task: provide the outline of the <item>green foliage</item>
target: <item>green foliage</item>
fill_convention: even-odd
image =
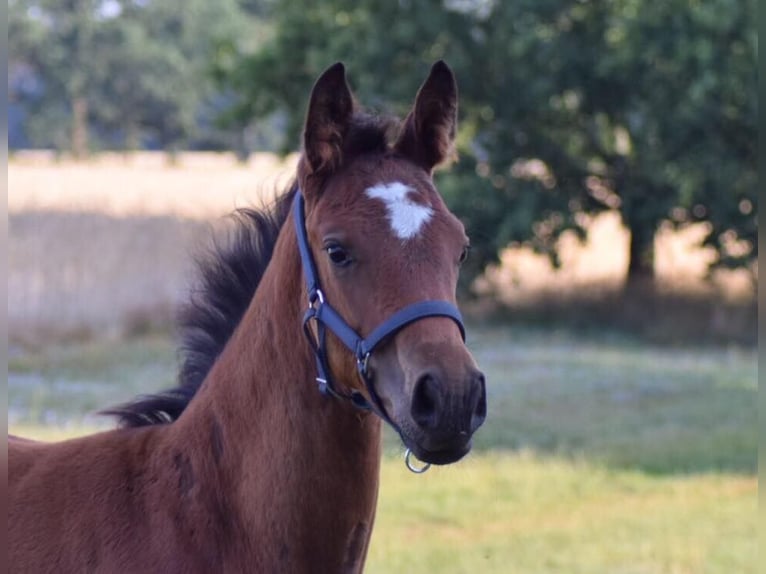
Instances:
[[[33,138],[45,141],[48,146],[61,147],[65,142],[74,148],[74,133],[66,133],[74,105],[75,100],[83,100],[87,87],[86,59],[91,46],[93,27],[92,13],[96,10],[96,2],[92,0],[70,0],[63,2],[48,0],[9,0],[9,62],[22,61],[40,71],[44,88],[44,97],[34,102],[30,131]],[[81,122],[74,121],[76,130],[82,128]]]
[[[439,9],[440,4],[434,1],[395,3],[378,1],[356,2],[345,0],[328,3],[310,3],[294,0],[286,0],[275,5],[273,15],[274,36],[255,53],[235,55],[227,70],[221,69],[220,80],[239,95],[238,104],[232,113],[242,121],[264,117],[277,111],[288,114],[283,151],[292,151],[298,142],[308,93],[314,80],[333,61],[342,60],[350,66],[350,81],[355,93],[365,104],[386,112],[402,113],[413,100],[418,81],[423,79],[434,60],[446,56],[451,29],[460,27],[458,15]]]
[[[617,208],[632,234],[629,280],[653,275],[653,237],[664,221],[679,226],[700,220],[710,223],[705,242],[719,250],[717,265],[752,266],[757,259],[756,182],[755,2],[730,0],[650,2],[643,0],[588,2],[521,0],[514,2],[396,2],[335,0],[318,4],[289,0],[274,6],[275,37],[252,55],[245,55],[220,78],[241,96],[234,113],[242,121],[282,111],[288,118],[286,149],[295,148],[311,81],[331,62],[342,59],[350,66],[352,85],[362,101],[384,111],[402,112],[431,62],[444,57],[457,72],[461,90],[461,164],[441,182],[451,205],[467,223],[473,239],[475,261],[469,271],[479,274],[509,242],[525,243],[550,256],[556,264],[559,236],[569,229],[584,237],[584,215]]]
[[[102,136],[101,144],[111,148],[116,133],[124,148],[136,149],[148,138],[167,149],[183,147],[193,138],[217,136],[203,131],[212,127],[200,125],[200,117],[213,102],[217,92],[209,72],[214,52],[223,40],[236,41],[248,34],[248,22],[237,0],[223,0],[213,3],[202,0],[168,0],[147,2],[84,0],[53,1],[43,0],[12,0],[9,5],[11,23],[9,27],[10,61],[31,66],[41,78],[44,89],[35,101],[27,102],[31,113],[28,127],[32,141],[39,146],[70,150],[74,146],[72,128]],[[86,103],[85,125],[69,126],[79,119],[72,112],[77,99]]]
[[[616,208],[631,233],[629,280],[653,277],[653,239],[660,226],[706,222],[704,243],[718,250],[714,266],[757,268],[756,141],[756,4],[754,0],[672,0],[660,3],[638,0],[575,2],[568,0],[520,0],[512,2],[433,0],[399,2],[335,0],[323,2],[256,0],[189,1],[9,0],[9,62],[29,64],[43,77],[44,95],[28,103],[30,138],[38,145],[67,149],[84,146],[89,124],[97,135],[118,133],[122,147],[135,148],[148,138],[170,150],[201,141],[208,147],[235,147],[246,154],[245,131],[273,146],[276,131],[283,133],[282,152],[296,148],[311,82],[334,60],[346,61],[358,99],[384,113],[405,113],[432,61],[443,58],[456,70],[461,90],[460,163],[439,180],[450,204],[466,222],[474,245],[466,286],[509,244],[526,244],[558,262],[559,237],[568,230],[584,238],[588,216]]]

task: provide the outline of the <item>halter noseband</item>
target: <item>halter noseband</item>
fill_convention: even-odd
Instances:
[[[437,300],[429,300],[413,303],[396,312],[371,331],[366,338],[359,335],[325,300],[309,245],[305,223],[304,199],[299,188],[295,198],[293,212],[298,245],[304,274],[307,284],[309,306],[303,317],[303,328],[316,358],[318,375],[316,379],[321,393],[346,399],[359,408],[373,411],[401,436],[401,430],[385,411],[368,369],[369,358],[379,344],[409,324],[426,317],[447,317],[456,323],[465,341],[465,330],[459,310],[449,302]],[[369,396],[369,401],[356,390],[347,395],[337,389],[332,379],[326,349],[326,329],[333,332],[337,337],[355,356],[358,371]],[[312,320],[316,323],[316,338],[313,334],[309,325]]]

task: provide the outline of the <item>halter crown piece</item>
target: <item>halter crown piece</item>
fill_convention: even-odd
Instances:
[[[393,314],[364,337],[358,334],[325,299],[310,249],[305,224],[305,209],[303,196],[299,188],[294,201],[293,216],[301,260],[308,293],[308,308],[303,317],[303,329],[316,358],[318,375],[316,379],[322,394],[349,400],[355,406],[364,410],[371,410],[392,427],[402,437],[402,431],[386,412],[375,388],[373,378],[368,369],[369,359],[373,352],[383,341],[411,323],[427,317],[445,317],[453,320],[457,325],[464,341],[465,330],[460,312],[452,303],[439,300],[425,300],[408,305]],[[369,400],[356,390],[348,394],[339,391],[333,381],[326,352],[326,333],[328,329],[354,354],[358,372],[365,386]],[[428,466],[417,469],[410,464],[411,453],[408,448],[405,459],[408,468],[414,472],[424,472]],[[316,337],[312,331],[310,325],[312,320],[316,325]]]

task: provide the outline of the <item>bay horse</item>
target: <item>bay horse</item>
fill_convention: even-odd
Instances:
[[[486,414],[485,380],[466,347],[455,295],[459,267],[469,244],[462,225],[448,210],[433,184],[432,170],[451,156],[457,118],[457,86],[447,64],[437,61],[416,96],[413,108],[402,123],[375,117],[359,109],[347,84],[343,64],[334,64],[317,79],[310,96],[295,181],[269,210],[240,212],[232,245],[217,248],[201,268],[201,284],[182,317],[182,364],[177,388],[112,409],[122,423],[114,430],[52,444],[9,439],[9,555],[11,572],[51,573],[90,572],[360,572],[364,565],[376,510],[383,420],[394,428],[407,448],[408,464],[448,464],[463,458]]]

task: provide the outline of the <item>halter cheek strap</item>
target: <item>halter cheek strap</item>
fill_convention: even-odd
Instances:
[[[460,330],[461,336],[465,341],[465,330],[460,312],[454,305],[446,301],[434,300],[420,301],[407,306],[394,313],[364,337],[358,334],[325,299],[310,249],[305,224],[305,210],[303,197],[299,189],[294,201],[293,216],[301,260],[308,291],[308,308],[303,317],[303,328],[316,358],[318,374],[316,379],[321,393],[349,400],[359,408],[373,411],[401,434],[401,430],[384,409],[368,367],[370,356],[381,343],[409,324],[427,317],[445,317],[454,321]],[[356,390],[346,394],[338,390],[332,379],[326,348],[326,333],[329,329],[355,356],[358,372],[365,386],[369,400]],[[316,337],[311,328],[312,320],[316,328]]]

